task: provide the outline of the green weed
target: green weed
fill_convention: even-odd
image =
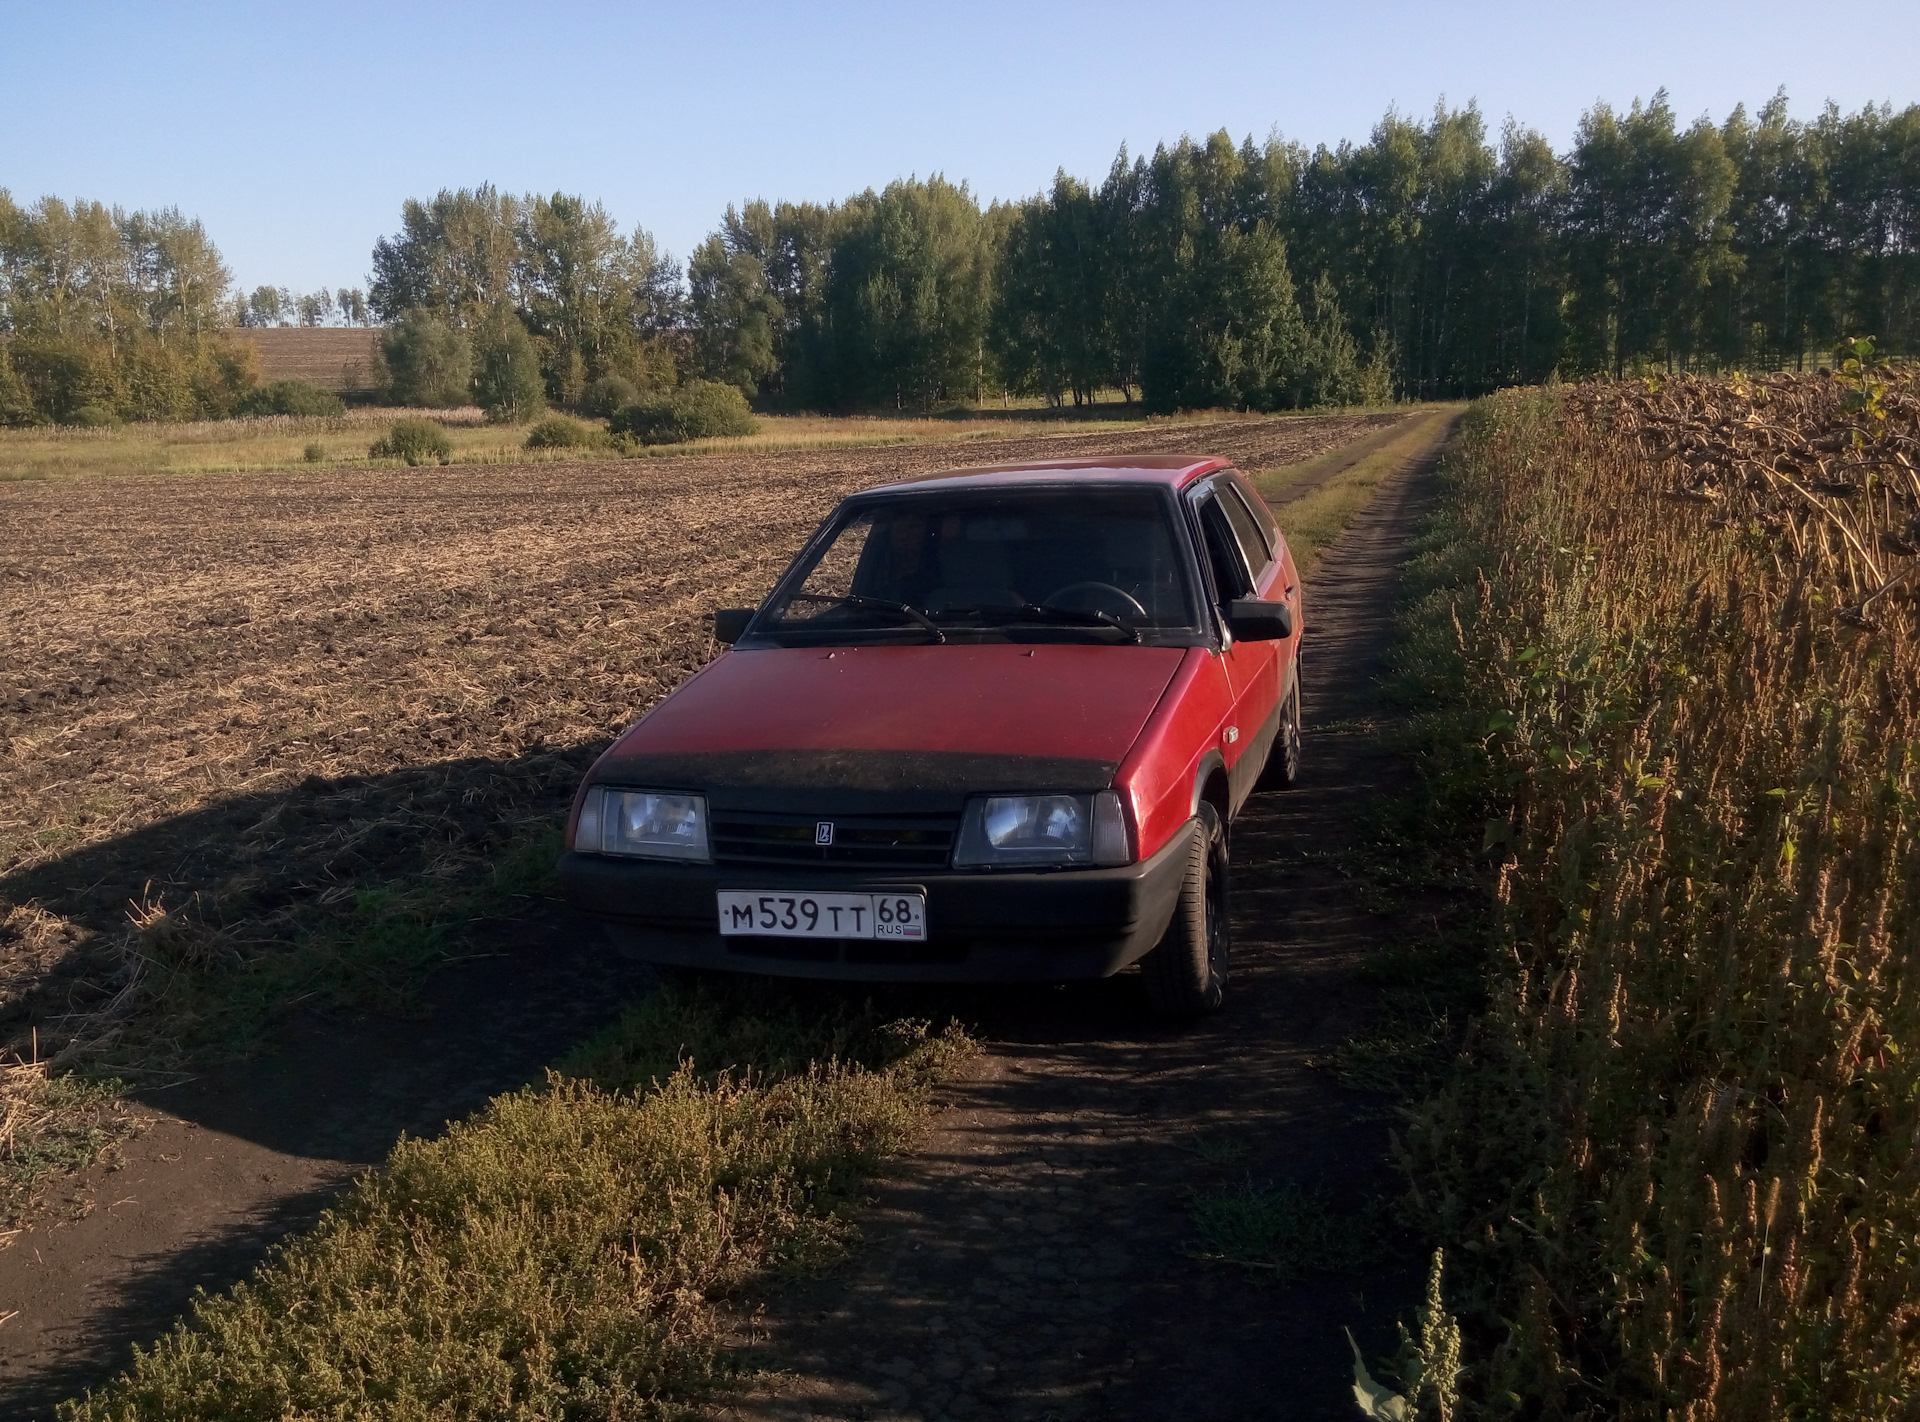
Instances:
[[[1290,1183],[1273,1186],[1257,1186],[1249,1176],[1234,1186],[1193,1191],[1189,1197],[1189,1214],[1203,1243],[1199,1258],[1255,1270],[1285,1285],[1311,1273],[1351,1271],[1371,1261],[1378,1253],[1382,1216],[1377,1204],[1357,1212],[1335,1213],[1326,1193],[1306,1191]]]

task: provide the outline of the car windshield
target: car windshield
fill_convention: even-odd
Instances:
[[[890,499],[863,499],[838,513],[830,537],[812,561],[786,578],[758,622],[754,634],[788,645],[856,641],[1039,641],[1164,642],[1197,626],[1187,566],[1176,531],[1174,502],[1152,489],[1065,489],[1053,488],[906,494]]]

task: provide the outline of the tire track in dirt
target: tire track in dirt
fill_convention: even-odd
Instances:
[[[1255,797],[1233,826],[1235,966],[1228,1009],[1195,1029],[1169,1030],[1146,1019],[1132,975],[1046,994],[981,999],[992,1046],[962,1079],[948,1085],[932,1137],[883,1187],[862,1224],[866,1238],[848,1271],[780,1294],[736,1324],[745,1356],[780,1372],[751,1392],[711,1410],[715,1422],[788,1422],[816,1418],[933,1422],[935,1418],[1229,1420],[1334,1417],[1351,1411],[1350,1365],[1341,1325],[1380,1344],[1418,1299],[1419,1260],[1396,1258],[1358,1275],[1312,1277],[1285,1287],[1198,1260],[1186,1192],[1247,1181],[1325,1192],[1339,1212],[1396,1189],[1376,1102],[1344,1088],[1312,1063],[1366,1021],[1373,995],[1356,977],[1366,953],[1394,928],[1368,911],[1329,858],[1360,833],[1361,807],[1395,772],[1377,725],[1379,660],[1390,638],[1400,563],[1427,501],[1439,440],[1405,464],[1320,562],[1312,585],[1304,685],[1308,755],[1298,789]]]

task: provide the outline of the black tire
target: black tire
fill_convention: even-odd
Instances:
[[[1293,788],[1298,782],[1302,751],[1300,693],[1297,681],[1281,710],[1280,722],[1265,766],[1255,787],[1256,791],[1275,791]]]
[[[1228,897],[1228,853],[1225,827],[1214,805],[1202,801],[1197,818],[1200,832],[1192,837],[1189,860],[1172,921],[1159,944],[1142,959],[1142,976],[1149,1006],[1156,1016],[1169,1020],[1192,1020],[1220,1009],[1228,977],[1230,949],[1230,921]]]

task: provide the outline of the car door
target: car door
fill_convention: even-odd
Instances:
[[[1272,552],[1250,511],[1226,479],[1218,476],[1196,490],[1193,504],[1222,640],[1222,659],[1232,696],[1232,715],[1220,732],[1220,749],[1228,770],[1231,803],[1236,810],[1257,781],[1278,728],[1281,693],[1279,643],[1236,641],[1226,629],[1226,605],[1234,599],[1257,596],[1270,589],[1278,574]]]
[[[1256,728],[1247,758],[1249,765],[1263,768],[1280,734],[1283,705],[1294,681],[1294,669],[1301,628],[1300,595],[1291,558],[1271,516],[1237,471],[1227,470],[1217,480],[1217,495],[1251,571],[1256,598],[1287,603],[1294,616],[1294,632],[1289,638],[1256,644],[1264,660],[1243,713]],[[1254,770],[1248,784],[1258,779],[1259,769]]]

